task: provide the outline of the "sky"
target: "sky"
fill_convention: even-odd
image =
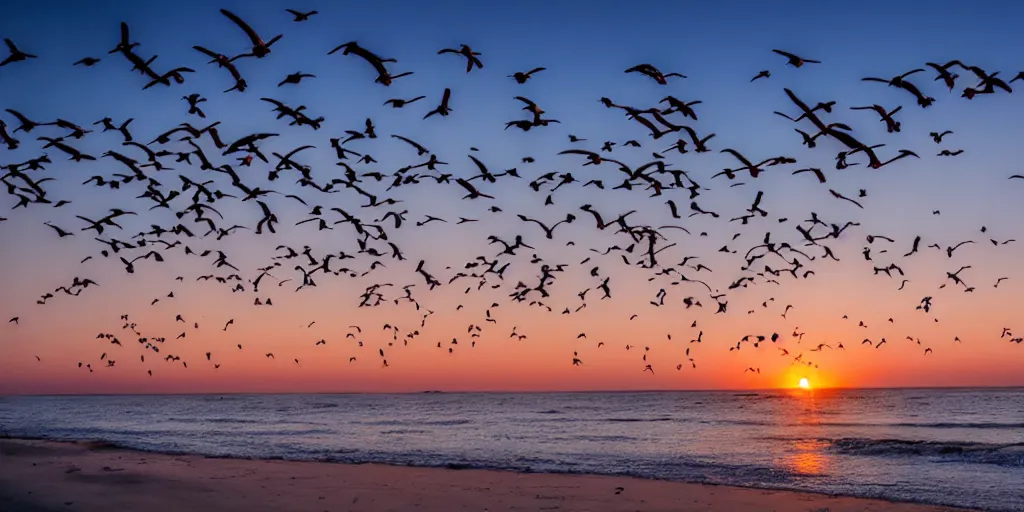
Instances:
[[[0,103],[37,121],[65,119],[96,131],[68,144],[97,157],[110,149],[144,159],[115,132],[101,133],[94,121],[132,119],[131,132],[144,143],[185,121],[199,127],[217,121],[225,143],[257,131],[281,134],[259,146],[267,153],[316,146],[297,157],[321,184],[344,175],[327,141],[372,119],[381,137],[345,145],[378,160],[355,169],[387,173],[424,161],[410,147],[386,136],[395,133],[420,142],[445,163],[440,171],[467,178],[477,173],[471,153],[495,172],[515,167],[523,178],[475,185],[497,199],[462,200],[462,188],[426,181],[386,192],[387,182],[360,184],[401,203],[367,209],[351,190],[329,195],[295,185],[295,172],[267,181],[273,162],[245,167],[203,142],[216,165],[233,164],[245,183],[303,197],[309,208],[281,195],[265,198],[282,222],[276,235],[240,230],[220,241],[199,237],[181,240],[193,250],[223,251],[245,281],[256,279],[258,268],[281,261],[257,292],[195,278],[234,273],[176,249],[163,250],[165,261],[140,260],[133,275],[102,249],[77,215],[98,219],[114,206],[139,213],[102,237],[126,240],[153,225],[177,224],[172,210],[151,211],[136,181],[117,190],[81,185],[88,177],[126,172],[114,159],[75,164],[34,138],[65,134],[55,126],[18,134],[18,150],[0,150],[1,165],[49,154],[47,197],[72,201],[59,209],[37,203],[14,211],[15,196],[0,199],[0,393],[382,392],[436,390],[762,389],[793,386],[805,376],[817,387],[1024,386],[1024,346],[999,338],[1004,327],[1024,334],[1019,304],[1024,180],[1006,180],[1020,173],[1023,104],[1019,93],[960,98],[966,77],[950,93],[927,71],[908,78],[937,102],[922,110],[905,91],[859,78],[892,76],[934,61],[962,60],[1009,79],[1018,73],[1024,38],[1014,25],[1024,7],[1005,2],[958,3],[862,2],[855,11],[826,3],[791,2],[613,3],[530,2],[485,6],[469,2],[220,2],[38,2],[10,5],[0,21],[0,35],[40,58],[0,67]],[[272,260],[278,245],[311,247],[315,256],[358,250],[351,226],[318,232],[314,223],[295,226],[313,207],[344,208],[370,224],[389,211],[409,211],[403,226],[380,222],[408,260],[363,254],[340,263],[362,274],[375,258],[386,264],[364,277],[328,276],[295,293],[298,259]],[[841,260],[804,262],[815,275],[726,289],[742,275],[743,254],[771,231],[774,241],[802,245],[795,226],[812,212],[830,223],[860,222],[827,244]],[[592,204],[606,219],[636,209],[629,221],[656,226],[675,224],[691,231],[663,230],[672,246],[658,255],[664,269],[694,255],[712,271],[675,267],[725,293],[729,312],[715,315],[716,301],[698,284],[669,285],[669,278],[591,251],[630,243],[626,235],[597,230],[582,204]],[[920,154],[874,171],[862,165],[835,170],[836,142],[822,139],[814,150],[802,146],[792,123],[772,112],[795,113],[784,86],[808,102],[839,101],[828,121],[846,123],[885,158],[906,147]],[[660,152],[672,169],[686,170],[703,188],[696,202],[723,217],[688,217],[688,191],[610,190],[624,176],[611,164],[583,167],[584,156],[556,154],[571,148],[597,151],[605,140],[619,143],[609,155],[635,168]],[[712,138],[709,153],[672,153],[673,133],[659,140],[598,99],[649,109],[668,94],[697,104],[698,121],[668,117]],[[266,58],[235,61],[251,89],[229,93],[230,75],[190,47],[197,44],[233,56],[251,47],[241,30],[218,12],[219,6],[237,13],[265,38],[283,35]],[[477,256],[495,257],[489,234],[509,241],[520,234],[533,248],[518,251],[499,289],[463,292],[476,281],[447,281]],[[146,82],[121,55],[110,55],[123,20],[157,72],[188,65],[184,83],[141,90]],[[546,263],[570,265],[550,287],[552,312],[508,300],[517,282],[536,283],[540,272],[534,254]],[[327,51],[350,40],[397,62],[389,69],[415,72],[387,87],[377,84],[367,62]],[[723,149],[733,148],[754,160],[786,155],[799,162],[733,181],[711,175],[737,163]],[[146,171],[168,191],[181,188],[178,173],[237,194],[225,177],[167,159],[168,171]],[[522,132],[502,129],[508,120],[525,118],[517,94],[535,100],[557,124]],[[320,131],[277,120],[264,96],[326,118]],[[526,184],[546,172],[571,173],[581,181],[557,190],[550,206]],[[213,205],[233,224],[254,227],[261,214],[253,201],[222,200]],[[848,109],[873,104],[897,108],[902,131],[889,135],[875,113]],[[99,282],[75,297],[59,293],[42,306],[35,300],[78,276]],[[484,67],[466,74],[464,59],[436,51],[464,43],[480,52]],[[539,227],[517,220],[520,213],[552,223],[572,212],[577,218],[547,241]],[[685,75],[662,85],[626,69],[642,62]],[[394,284],[379,307],[358,307],[361,292],[375,281]],[[759,190],[768,216],[745,225],[727,220],[744,214]],[[770,51],[775,47],[823,62],[795,69]],[[207,120],[188,115],[183,95],[201,93]],[[431,291],[414,269],[420,259],[445,284]],[[421,118],[451,89],[451,116]],[[872,267],[899,263],[910,283],[873,273]],[[744,335],[779,336],[779,340],[732,349]],[[539,66],[548,68],[520,86],[507,75]],[[944,284],[945,275],[969,264],[960,276],[976,290]],[[317,75],[296,85],[276,86],[286,75],[300,71]],[[824,168],[828,184],[790,171],[806,167]],[[284,7],[320,12],[304,23],[294,23]],[[875,262],[861,256],[867,234],[894,238],[871,244]],[[863,210],[829,195],[830,188],[854,199],[864,189]],[[427,97],[400,110],[382,106],[387,99]],[[143,349],[137,338],[165,337],[158,353]],[[397,300],[408,283],[421,307]],[[922,236],[921,253],[902,259],[915,236]],[[70,65],[87,55],[102,59],[92,68]],[[604,301],[597,286],[608,276],[613,297]],[[671,218],[665,199],[678,203],[684,219]],[[933,297],[931,313],[914,309],[925,296]],[[60,239],[45,221],[76,233]],[[590,179],[604,179],[606,190],[580,186]],[[190,191],[172,203],[177,211],[188,206]],[[938,145],[928,132],[954,130]],[[948,258],[944,247],[973,239]],[[661,287],[668,291],[663,306],[651,305]],[[704,306],[686,309],[681,300],[690,295]],[[940,149],[965,150],[956,157],[936,157]],[[101,332],[117,336],[123,347],[96,337]],[[449,220],[416,226],[428,214]],[[125,313],[141,334],[122,329]],[[481,325],[480,338],[469,338],[469,325]],[[256,298],[272,298],[274,306],[253,306]],[[750,81],[760,70],[771,70],[769,79]],[[10,132],[18,121],[0,112]],[[481,220],[456,226],[459,217]],[[622,147],[632,138],[643,148]]]

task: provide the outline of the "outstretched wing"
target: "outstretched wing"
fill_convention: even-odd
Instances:
[[[231,12],[225,9],[220,9],[221,13],[232,21],[242,29],[250,39],[253,45],[256,46],[262,44],[262,41],[256,32],[243,20]]]

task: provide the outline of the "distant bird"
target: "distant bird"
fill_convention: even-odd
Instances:
[[[450,88],[446,88],[443,93],[441,102],[438,107],[426,114],[423,119],[426,119],[436,114],[445,117],[449,115],[452,110],[449,106],[449,102],[451,94]]]
[[[73,65],[77,66],[82,65],[86,67],[91,67],[100,62],[100,59],[89,57],[85,57],[75,62]]]
[[[905,83],[905,79],[909,76],[916,73],[925,71],[923,69],[918,68],[888,79],[872,77],[868,77],[862,78],[862,81],[870,81],[884,83],[892,87],[903,87]]]
[[[772,49],[773,52],[787,58],[787,64],[797,68],[803,67],[802,66],[807,63],[820,63],[820,61],[816,60],[802,58],[794,54],[784,51],[776,49]]]
[[[10,55],[0,62],[0,67],[2,67],[15,62],[20,62],[29,59],[37,59],[36,55],[26,53],[18,49],[14,42],[5,38],[4,41],[9,50]]]
[[[314,15],[319,14],[318,11],[314,10],[305,13],[291,9],[285,9],[286,11],[294,16],[293,22],[300,22],[307,21],[310,17]]]
[[[674,77],[685,78],[687,77],[677,72],[669,73],[663,73],[657,68],[650,64],[645,63],[634,66],[625,70],[625,73],[631,73],[636,72],[647,76],[655,80],[658,84],[667,85],[667,77]]]
[[[305,78],[315,78],[315,75],[306,73],[297,72],[288,75],[278,84],[278,88],[286,84],[298,84]]]
[[[526,72],[516,72],[512,75],[507,75],[512,78],[519,84],[524,84],[531,78],[533,74],[546,70],[546,68],[542,67],[538,67]]]
[[[402,108],[408,105],[425,98],[426,97],[421,95],[408,100],[396,98],[394,99],[390,99],[384,102],[384,105],[388,105],[394,108]]]
[[[439,55],[449,53],[460,55],[466,58],[467,62],[466,73],[471,72],[474,67],[482,69],[483,65],[478,57],[482,54],[474,51],[467,45],[463,44],[457,49],[449,48],[445,48],[437,52]]]
[[[57,233],[60,238],[63,238],[69,236],[74,236],[74,233],[66,231],[59,227],[48,222],[44,222],[44,226],[45,225],[53,229]]]

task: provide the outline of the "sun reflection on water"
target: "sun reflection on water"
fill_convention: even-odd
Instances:
[[[825,411],[820,410],[819,401],[815,399],[814,388],[801,386],[802,389],[797,389],[790,395],[798,400],[792,409],[794,429],[798,431],[792,439],[787,455],[783,456],[781,464],[794,473],[805,476],[820,476],[826,474],[830,464],[830,457],[827,451],[830,445],[828,441],[821,439],[826,436],[820,424]]]
[[[791,448],[796,452],[785,457],[783,463],[791,471],[797,474],[808,476],[817,476],[825,474],[829,464],[829,458],[825,452],[829,445],[826,441],[811,439],[795,440]]]

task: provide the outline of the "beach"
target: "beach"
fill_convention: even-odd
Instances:
[[[822,512],[934,512],[958,509],[798,492],[766,490],[606,476],[528,473],[485,470],[406,467],[385,465],[214,458],[192,455],[171,455],[120,449],[105,443],[0,439],[0,509],[7,511],[73,511],[144,510],[151,512],[186,510],[253,511],[390,511],[409,510],[480,511],[487,510],[628,511],[632,510]]]

